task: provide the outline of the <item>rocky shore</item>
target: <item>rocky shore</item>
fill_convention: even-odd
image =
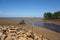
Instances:
[[[26,29],[18,26],[11,25],[7,26],[9,25],[0,25],[0,40],[48,40],[48,38],[45,38],[41,33],[38,37],[37,34],[32,32],[32,30],[24,30]]]

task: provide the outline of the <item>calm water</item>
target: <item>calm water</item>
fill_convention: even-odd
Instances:
[[[27,23],[33,24],[32,23],[41,27],[49,29],[53,31],[58,32],[60,33],[60,26],[52,24],[44,23],[44,22],[32,21],[30,20],[26,21],[25,19],[26,24]],[[20,20],[21,19],[15,18],[10,19],[12,18],[9,19],[14,20],[15,20],[19,22]]]
[[[60,26],[52,24],[50,24],[42,22],[35,21],[27,20],[29,21],[25,21],[25,22],[37,25],[41,27],[49,29],[53,31],[58,32],[60,33]]]

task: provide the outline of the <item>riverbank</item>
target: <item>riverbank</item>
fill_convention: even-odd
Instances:
[[[44,38],[47,38],[51,40],[60,40],[60,33],[55,32],[47,29],[45,28],[44,28],[34,25],[34,29],[33,27],[34,30],[33,31],[37,36],[41,34],[42,36],[43,34]],[[27,24],[27,23],[24,25],[18,25],[18,22],[13,20],[4,19],[0,19],[0,24],[5,25],[3,24],[8,25],[9,24],[14,26],[17,27],[17,26],[20,27],[25,28],[25,30],[32,30],[32,24]]]
[[[44,20],[44,18],[22,18],[25,20],[29,20],[38,21],[46,23],[52,23],[50,24],[60,25],[60,19],[48,20]]]
[[[60,19],[56,19],[54,20],[44,20],[45,23],[49,23],[57,25],[60,25],[60,20],[59,22]]]

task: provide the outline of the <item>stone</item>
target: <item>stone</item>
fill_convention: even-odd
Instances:
[[[21,37],[17,40],[28,40],[26,38],[22,37]]]
[[[44,35],[40,34],[39,37],[42,38],[43,36]]]
[[[29,36],[30,35],[32,34],[29,32],[24,33]]]
[[[2,34],[4,33],[0,32],[0,36],[4,35]]]
[[[34,39],[36,40],[38,37],[34,32]]]
[[[34,40],[31,38],[27,38],[27,40]]]
[[[47,38],[43,38],[43,40],[49,40]]]
[[[27,35],[25,34],[23,34],[23,37],[27,37]]]
[[[37,40],[42,40],[42,38],[37,38]]]
[[[6,36],[7,35],[3,34],[1,40],[4,40]]]

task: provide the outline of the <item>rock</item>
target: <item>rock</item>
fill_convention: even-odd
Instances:
[[[6,40],[11,40],[11,37],[10,36],[5,39]]]
[[[28,36],[26,34],[22,34],[24,35],[22,36],[26,38]]]
[[[36,40],[38,37],[34,32],[34,40]]]
[[[7,35],[3,34],[1,40],[4,40],[6,36]]]
[[[31,33],[32,32],[28,31],[25,33],[27,36],[31,35]]]
[[[27,40],[25,37],[21,37],[17,40]]]
[[[13,27],[15,26],[11,25],[12,28],[15,28]]]
[[[24,19],[23,21],[22,19],[19,23],[19,24],[24,25],[25,23]]]
[[[42,40],[42,38],[37,38],[37,40]]]
[[[40,33],[39,38],[42,38],[44,36],[41,34]]]
[[[27,38],[27,40],[34,40],[31,38]]]
[[[43,38],[43,40],[49,40],[47,38]]]
[[[2,30],[2,28],[0,28],[0,33]]]
[[[39,36],[38,36],[30,30],[27,30],[26,32],[25,28],[15,27],[17,26],[12,25],[8,26],[2,26],[4,27],[0,26],[0,40],[49,40],[46,38],[45,39],[41,33]],[[5,38],[6,38],[7,39],[5,39]]]
[[[0,38],[3,34],[2,31],[1,33],[0,31]]]

